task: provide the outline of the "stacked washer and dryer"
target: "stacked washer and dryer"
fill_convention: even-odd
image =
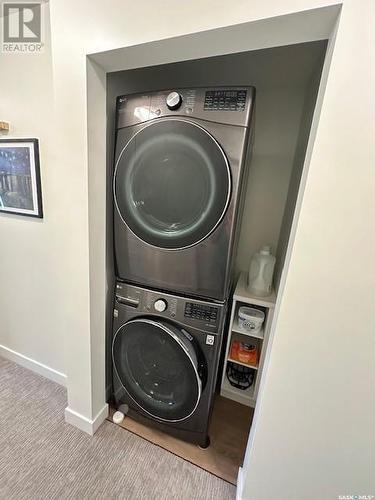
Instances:
[[[245,161],[251,129],[255,95],[253,87],[230,87],[226,88],[191,88],[122,96],[117,99],[115,164],[113,181],[114,201],[114,233],[116,286],[112,345],[113,397],[115,405],[137,420],[204,447],[208,445],[208,425],[213,402],[227,309],[227,303],[231,289],[245,174]]]

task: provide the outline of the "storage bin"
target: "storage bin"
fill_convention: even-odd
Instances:
[[[254,366],[258,365],[258,350],[257,345],[236,340],[232,340],[231,347],[230,356],[232,360],[238,361],[242,363]]]
[[[245,306],[239,307],[238,318],[238,323],[240,328],[244,330],[255,334],[260,332],[263,323],[265,318],[265,313],[259,309],[254,308]]]

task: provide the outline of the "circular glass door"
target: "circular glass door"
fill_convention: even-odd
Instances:
[[[130,140],[121,153],[115,168],[114,181],[114,195],[117,208],[123,220],[137,237],[148,243],[161,248],[176,249],[191,246],[208,236],[220,222],[225,213],[229,201],[231,184],[229,166],[224,153],[219,145],[208,132],[198,125],[181,120],[164,118],[142,129]]]
[[[178,421],[186,419],[193,413],[199,402],[202,388],[201,380],[198,374],[198,366],[197,357],[191,343],[179,329],[162,321],[155,321],[147,319],[135,319],[128,322],[118,330],[113,341],[112,352],[114,367],[123,386],[131,397],[145,412],[154,417],[166,421]]]

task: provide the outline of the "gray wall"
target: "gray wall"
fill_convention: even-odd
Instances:
[[[293,164],[285,207],[281,226],[276,255],[277,261],[274,281],[276,290],[278,290],[286,254],[297,199],[299,192],[300,183],[311,125],[320,81],[321,72],[318,68],[312,77],[310,82],[305,91],[305,97],[303,110]]]
[[[108,179],[111,178],[113,159],[114,141],[115,101],[117,95],[178,87],[228,85],[255,85],[257,93],[254,148],[249,172],[236,265],[237,270],[247,270],[251,255],[263,244],[271,244],[274,252],[277,248],[296,150],[308,131],[300,128],[304,111],[306,94],[309,90],[313,76],[320,73],[326,42],[310,43],[242,53],[113,73],[107,76],[107,102]],[[112,219],[111,188],[109,183],[108,190],[108,250],[109,274],[113,268],[111,223]],[[301,173],[296,170],[297,177]]]

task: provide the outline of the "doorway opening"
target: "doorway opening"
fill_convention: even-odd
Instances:
[[[185,77],[182,87],[200,80],[199,72],[205,77],[206,84],[201,79],[199,85],[217,84],[215,78],[222,77],[220,85],[249,84],[257,87],[256,142],[253,149],[254,160],[250,166],[243,220],[239,235],[240,240],[236,261],[237,276],[246,271],[251,254],[267,240],[277,257],[274,284],[277,297],[276,311],[282,294],[300,201],[309,160],[305,162],[306,146],[310,152],[312,141],[309,133],[313,117],[314,135],[327,76],[340,6],[336,5],[287,15],[149,43],[133,47],[126,47],[91,55],[87,59],[88,105],[90,272],[90,291],[91,344],[99,347],[92,350],[91,368],[95,374],[93,378],[93,412],[99,411],[107,399],[105,349],[113,313],[113,256],[111,220],[111,209],[107,210],[112,196],[109,180],[113,166],[113,140],[114,96],[126,93],[172,87],[172,80],[160,70],[174,74],[176,83]],[[253,431],[257,422],[257,409],[247,441],[244,469],[248,467]],[[261,356],[266,354],[265,371],[271,345],[263,341]],[[226,398],[230,403],[237,404],[249,414],[251,406]],[[238,71],[236,79],[229,65],[237,60]],[[254,394],[256,402],[262,397],[262,384],[258,385],[259,392]],[[262,375],[259,370],[254,380],[261,381]],[[300,63],[293,66],[293,57]],[[253,66],[246,64],[252,60]],[[244,75],[250,78],[245,82]],[[205,68],[211,67],[212,73]]]

